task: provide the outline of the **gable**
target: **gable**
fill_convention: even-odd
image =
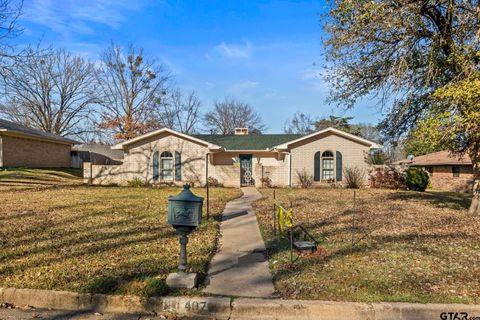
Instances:
[[[170,143],[179,143],[187,145],[192,144],[199,147],[207,148],[209,144],[206,142],[199,141],[195,139],[189,139],[189,136],[179,135],[167,131],[163,131],[143,138],[136,141],[131,140],[124,144],[122,148],[125,151],[138,148],[147,148],[148,146],[152,146],[158,143],[164,144],[168,141]],[[117,149],[117,145],[113,147],[113,149]]]
[[[321,144],[323,142],[329,145],[342,145],[354,147],[366,147],[370,148],[370,145],[365,143],[361,143],[348,137],[341,136],[331,132],[325,132],[325,133],[308,138],[289,144],[289,148],[292,149],[298,148],[305,145],[312,144],[316,144],[317,142]]]
[[[329,137],[333,137],[338,140],[338,143],[353,143],[364,147],[373,148],[381,148],[382,146],[377,143],[346,132],[333,128],[326,128],[326,129],[312,133],[313,134],[306,135],[294,140],[275,146],[275,149],[280,150],[286,150],[317,141]]]
[[[137,137],[123,142],[116,145],[112,146],[112,149],[127,150],[146,144],[152,143],[153,141],[161,139],[167,136],[174,136],[180,139],[191,142],[196,144],[213,149],[218,149],[219,147],[208,142],[189,135],[185,134],[166,128],[160,129]]]

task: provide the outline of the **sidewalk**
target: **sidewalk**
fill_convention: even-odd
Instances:
[[[251,206],[252,202],[261,198],[261,194],[253,187],[242,188],[243,196],[228,203],[225,208],[220,228],[221,235],[220,248],[212,260],[207,278],[207,286],[204,291],[216,295],[248,297],[258,297],[267,298],[272,296],[274,292],[272,277],[264,253],[266,249],[259,228],[256,218]]]

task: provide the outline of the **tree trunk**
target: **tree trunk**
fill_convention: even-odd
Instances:
[[[473,167],[473,195],[471,204],[469,209],[469,213],[471,214],[475,214],[480,215],[480,161],[478,153],[479,152],[475,150],[471,156]]]
[[[477,178],[474,178],[473,191],[473,196],[469,211],[470,214],[475,214],[480,215],[480,182],[478,178],[479,177],[475,177]],[[478,175],[474,174],[474,177]]]

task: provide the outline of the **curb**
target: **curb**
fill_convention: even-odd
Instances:
[[[320,301],[237,298],[232,303],[231,298],[221,297],[159,297],[143,298],[135,296],[118,296],[98,294],[83,294],[71,292],[30,289],[0,288],[0,304],[6,303],[21,307],[29,306],[40,309],[52,309],[74,311],[86,311],[112,313],[137,313],[154,312],[159,314],[170,313],[196,318],[232,319],[236,320],[257,319],[271,320],[276,319],[288,320],[309,319],[385,320],[462,319],[480,319],[480,305],[448,304],[388,303],[387,302],[373,303],[340,302]]]
[[[30,306],[39,309],[53,309],[71,311],[87,311],[107,313],[143,313],[147,312],[164,313],[173,313],[181,315],[200,317],[214,317],[217,319],[228,319],[231,313],[231,299],[218,297],[159,297],[143,298],[136,296],[104,295],[105,294],[85,294],[63,291],[58,291],[31,289],[0,288],[0,304],[5,303],[20,307]]]
[[[394,303],[396,302],[388,303],[386,302],[374,303],[341,302],[319,301],[291,300],[279,300],[245,299],[241,298],[235,300],[232,304],[232,312],[231,319],[239,320],[256,319],[272,320],[275,319],[290,320],[305,319],[325,319],[334,320],[338,319],[361,320],[405,320],[446,319],[476,319],[480,320],[480,305],[444,304]]]

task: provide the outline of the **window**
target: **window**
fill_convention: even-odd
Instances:
[[[322,180],[333,180],[334,178],[334,158],[333,153],[329,151],[325,151],[322,155]]]
[[[433,173],[434,171],[432,166],[428,166],[427,168],[426,166],[426,171],[428,172],[430,176],[433,176]]]
[[[173,157],[171,153],[167,151],[166,151],[161,154],[160,159],[160,174],[161,180],[168,181],[173,181]]]
[[[454,166],[453,165],[452,170],[453,177],[459,177],[460,175],[460,166]]]

